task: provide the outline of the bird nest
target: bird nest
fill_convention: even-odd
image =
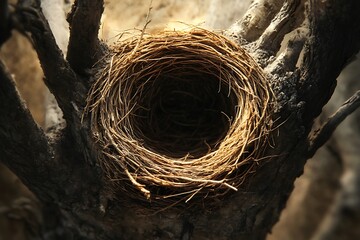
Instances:
[[[255,171],[259,160],[266,158],[263,153],[268,141],[267,137],[271,127],[270,112],[271,91],[262,70],[244,49],[221,35],[202,29],[194,29],[186,32],[170,31],[155,35],[144,35],[121,42],[112,47],[111,52],[98,66],[98,74],[89,94],[86,110],[91,116],[91,130],[101,152],[99,162],[105,174],[107,186],[115,195],[128,197],[139,202],[157,204],[163,207],[182,202],[194,202],[214,199],[230,191],[237,191],[249,174]]]

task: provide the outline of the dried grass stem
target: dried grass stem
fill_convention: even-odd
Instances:
[[[236,190],[254,169],[259,159],[264,159],[263,150],[267,143],[267,136],[271,128],[270,111],[271,91],[261,69],[243,49],[221,35],[201,29],[194,29],[187,32],[165,32],[158,35],[142,35],[141,37],[118,43],[104,63],[99,64],[99,74],[90,91],[86,110],[91,116],[92,131],[102,153],[100,163],[109,181],[109,188],[115,193],[127,194],[130,198],[146,202],[150,200],[164,207],[183,200],[194,200],[197,196],[210,198],[224,194],[229,190]]]

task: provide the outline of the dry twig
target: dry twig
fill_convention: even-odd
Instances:
[[[195,195],[208,198],[217,197],[231,190],[236,190],[254,169],[262,155],[270,128],[270,111],[271,91],[261,69],[242,48],[220,35],[201,29],[195,29],[189,32],[165,32],[159,35],[151,36],[141,35],[141,41],[136,38],[126,42],[121,42],[115,46],[106,66],[101,63],[98,79],[92,87],[89,95],[87,109],[92,115],[92,131],[103,153],[100,163],[111,183],[109,189],[116,194],[125,192],[132,198],[143,201],[154,200],[163,207],[178,201],[195,199]]]

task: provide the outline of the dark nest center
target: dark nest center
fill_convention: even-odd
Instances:
[[[236,103],[236,97],[226,84],[222,83],[220,77],[197,71],[193,68],[185,72],[183,68],[181,72],[173,71],[161,74],[155,79],[148,80],[138,100],[138,107],[134,115],[135,124],[138,128],[141,135],[137,137],[143,140],[144,146],[153,151],[172,157],[182,157],[187,155],[191,158],[197,158],[217,149],[222,139],[227,135],[231,122],[235,115]]]
[[[98,77],[91,88],[87,102],[85,113],[91,114],[91,128],[95,142],[99,147],[99,163],[104,172],[105,180],[105,187],[111,196],[125,200],[129,197],[130,202],[141,202],[151,211],[158,207],[164,210],[184,202],[187,207],[189,202],[203,206],[207,202],[219,202],[219,198],[230,191],[236,191],[256,169],[260,162],[268,158],[263,155],[268,145],[268,135],[272,127],[270,102],[272,98],[272,92],[262,70],[246,51],[235,43],[223,36],[203,29],[194,29],[188,32],[165,32],[157,35],[141,36],[116,45],[104,63],[99,65]]]

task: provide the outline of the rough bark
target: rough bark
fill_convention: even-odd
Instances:
[[[264,239],[277,219],[293,186],[293,182],[302,172],[304,164],[329,137],[339,122],[359,105],[359,99],[349,103],[333,118],[315,136],[311,131],[312,124],[331,95],[336,84],[336,78],[348,60],[359,50],[360,38],[359,14],[360,2],[356,0],[343,1],[339,0],[316,1],[284,0],[257,0],[242,19],[226,32],[244,46],[265,70],[276,97],[275,107],[278,126],[273,138],[275,147],[267,150],[267,154],[275,157],[258,168],[256,172],[239,191],[226,197],[219,206],[211,209],[169,209],[153,215],[142,215],[118,202],[108,198],[102,190],[105,184],[98,166],[96,144],[92,141],[88,118],[81,120],[91,76],[89,70],[94,62],[100,59],[105,50],[100,45],[97,36],[103,1],[76,1],[70,18],[71,32],[67,62],[58,47],[40,7],[39,1],[28,1],[20,1],[13,16],[30,35],[45,73],[45,84],[54,95],[64,115],[66,126],[60,125],[47,134],[38,128],[18,95],[14,84],[4,65],[0,64],[0,125],[1,161],[11,169],[37,196],[41,201],[57,211],[62,226],[72,227],[85,239]],[[291,36],[284,42],[284,36],[291,32]],[[89,25],[93,31],[88,32]],[[358,196],[356,190],[352,195]],[[285,46],[282,50],[281,43]]]
[[[360,111],[356,111],[343,122],[340,128],[335,131],[328,145],[334,149],[340,161],[339,162],[342,166],[342,174],[339,180],[339,189],[334,197],[331,207],[325,216],[319,228],[314,235],[314,239],[357,239],[360,235],[360,231],[357,227],[360,217],[360,213],[359,209],[360,203],[359,190],[360,166],[359,161],[360,151],[359,147],[360,119]],[[349,96],[353,94],[354,89],[360,89],[359,74],[359,59],[356,59],[355,62],[351,63],[339,78],[339,86],[332,98],[332,102],[325,107],[324,112],[333,112],[338,106],[337,102],[343,101]]]
[[[104,0],[98,0],[90,1],[84,0],[76,0],[68,17],[68,19],[70,26],[70,37],[67,58],[73,70],[79,74],[86,74],[92,67],[94,63],[98,60],[102,53],[101,45],[98,36],[100,21],[104,8]],[[79,49],[83,49],[87,51],[79,51]]]

